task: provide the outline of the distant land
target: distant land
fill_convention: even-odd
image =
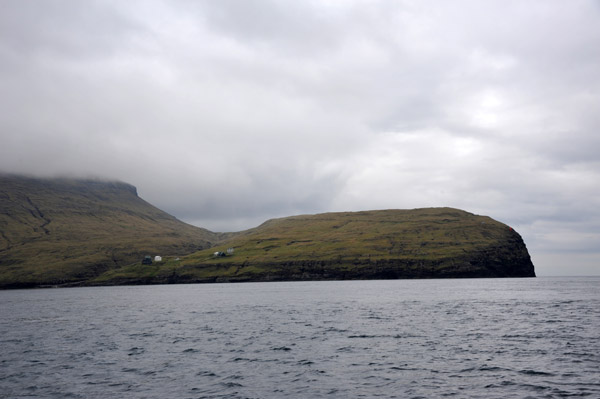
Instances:
[[[253,229],[234,233],[217,233],[187,224],[151,205],[139,197],[135,187],[122,182],[58,178],[48,179],[0,174],[0,288],[101,285],[272,281],[359,279],[510,277],[535,277],[534,267],[521,236],[510,227],[490,218],[451,208],[434,208],[331,213],[295,216],[270,220]],[[152,264],[141,264],[145,256],[151,256]],[[153,261],[158,254],[162,259]]]

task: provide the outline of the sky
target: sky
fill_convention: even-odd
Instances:
[[[513,227],[523,236],[539,275],[600,275],[600,0],[412,0],[286,0],[142,0],[1,0],[0,5],[0,172],[21,174],[114,179],[134,184],[142,198],[188,223],[216,231],[241,231],[275,217],[326,212],[449,206],[492,217]]]

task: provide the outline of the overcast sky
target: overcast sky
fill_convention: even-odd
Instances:
[[[600,274],[600,0],[432,1],[261,0],[161,1],[1,0],[0,5],[0,171],[50,176],[61,175],[117,179],[136,185],[141,197],[184,221],[216,231],[236,231],[256,226],[269,218],[332,211],[449,206],[492,217],[514,227],[524,238],[539,275]]]

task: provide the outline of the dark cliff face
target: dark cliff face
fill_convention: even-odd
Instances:
[[[169,277],[154,281],[159,283],[247,282],[252,281],[302,281],[325,280],[406,279],[453,278],[492,278],[515,277],[536,277],[533,265],[527,253],[520,252],[519,247],[514,250],[480,253],[455,259],[442,261],[385,259],[372,261],[358,260],[346,263],[329,260],[309,260],[305,261],[267,262],[260,264],[260,271],[256,271],[253,265],[241,266],[224,263],[220,265],[223,271],[237,267],[237,273],[217,275],[205,278],[198,278],[192,273],[173,273]]]
[[[473,254],[464,258],[441,261],[411,260],[378,260],[372,261],[358,260],[348,263],[329,260],[315,260],[276,262],[265,262],[258,264],[241,265],[233,263],[222,263],[208,276],[202,270],[206,265],[195,265],[201,273],[194,273],[194,267],[172,270],[168,273],[144,277],[140,276],[131,276],[98,282],[92,282],[93,285],[120,284],[175,284],[198,283],[249,282],[292,281],[346,280],[465,278],[495,278],[536,277],[533,265],[526,250],[522,252],[523,246],[519,245],[512,249]],[[229,272],[235,270],[234,274]]]
[[[524,242],[519,234],[511,230],[510,235],[506,241],[500,245],[493,247],[486,251],[471,254],[469,261],[476,271],[475,272],[483,277],[536,277],[534,267]]]

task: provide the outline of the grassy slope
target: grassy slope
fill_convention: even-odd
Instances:
[[[210,246],[223,236],[188,225],[156,208],[139,198],[134,187],[123,183],[61,179],[39,179],[0,175],[0,286],[21,286],[65,283],[89,279],[111,269],[136,262],[145,254],[182,255]]]
[[[432,208],[428,209],[372,211],[298,216],[271,220],[256,228],[239,234],[232,239],[216,247],[197,252],[179,260],[169,259],[162,264],[149,267],[134,265],[104,274],[97,279],[96,283],[117,282],[248,281],[255,280],[288,279],[412,277],[521,276],[534,275],[533,266],[520,236],[509,227],[488,217],[475,215],[452,208]],[[224,251],[228,247],[235,247],[235,254],[227,257],[213,257],[213,251]]]

